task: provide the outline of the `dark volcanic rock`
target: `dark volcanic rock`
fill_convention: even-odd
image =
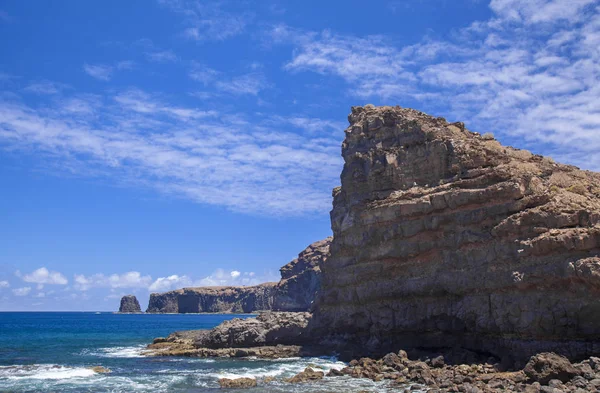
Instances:
[[[147,312],[152,313],[202,313],[206,312],[217,313],[247,313],[272,309],[276,283],[267,283],[259,285],[244,287],[209,287],[185,288],[164,293],[151,293]]]
[[[581,358],[600,352],[600,174],[580,170],[525,151],[503,146],[496,140],[466,130],[463,123],[451,123],[408,108],[367,106],[352,108],[342,152],[345,163],[341,178],[341,187],[335,189],[331,221],[334,237],[327,263],[322,266],[322,286],[311,325],[312,335],[341,350],[349,346],[366,354],[381,355],[393,348],[426,347],[460,347],[503,357],[508,365],[525,363],[535,352],[550,351]]]
[[[568,359],[554,353],[543,353],[533,356],[528,362],[523,370],[524,372],[531,381],[538,382],[543,385],[547,384],[552,380],[557,379],[563,382],[567,382],[577,376],[581,375],[582,371],[574,367]]]
[[[204,312],[227,313],[246,313],[269,310],[280,311],[309,311],[321,284],[321,271],[320,267],[326,260],[329,255],[329,245],[333,239],[329,238],[313,243],[300,253],[298,257],[280,269],[282,280],[278,283],[266,283],[254,286],[242,287],[207,287],[185,288],[163,293],[151,293],[147,313],[200,313]]]
[[[328,237],[326,239],[313,243],[300,253],[298,257],[280,269],[281,275],[281,279],[277,286],[274,299],[273,310],[278,311],[309,311],[321,286],[321,265],[326,262],[329,255],[329,248],[332,238]]]
[[[134,295],[126,295],[121,298],[120,306],[119,311],[121,313],[140,313],[141,311],[140,305],[137,299]]]
[[[148,355],[165,356],[234,357],[245,357],[254,356],[266,358],[272,358],[298,356],[308,354],[308,350],[300,346],[311,340],[306,335],[306,329],[311,317],[311,313],[301,312],[265,312],[254,318],[245,319],[237,318],[224,322],[211,330],[198,330],[177,332],[173,333],[166,338],[157,338],[149,347]]]

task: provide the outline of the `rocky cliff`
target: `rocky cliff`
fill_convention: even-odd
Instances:
[[[119,312],[122,313],[140,313],[141,311],[140,305],[137,299],[134,295],[126,295],[121,298]]]
[[[321,266],[327,259],[329,255],[329,247],[333,237],[328,237],[329,238],[313,243],[300,253],[297,258],[284,266],[280,269],[281,279],[277,285],[274,298],[273,306],[273,310],[280,311],[306,311],[310,309],[321,286]]]
[[[310,328],[314,337],[325,337],[323,343],[346,346],[351,343],[367,354],[384,353],[394,349],[414,347],[462,347],[520,361],[540,351],[554,351],[574,358],[600,353],[600,176],[526,151],[503,146],[490,135],[469,132],[462,123],[450,123],[414,110],[395,107],[353,107],[341,152],[345,161],[340,188],[335,188],[331,222],[334,235],[330,259],[321,267],[323,284]]]
[[[267,283],[256,286],[240,287],[209,287],[185,288],[164,293],[151,293],[147,312],[152,313],[201,313],[205,312],[220,313],[248,313],[263,310],[268,310],[272,309],[276,283]]]

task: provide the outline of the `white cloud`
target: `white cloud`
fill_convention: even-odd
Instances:
[[[159,0],[158,2],[172,10],[183,15],[188,26],[182,33],[185,38],[198,41],[203,40],[215,40],[219,41],[227,39],[242,33],[253,18],[253,13],[249,11],[241,11],[244,3],[236,3],[236,13],[223,10],[221,2],[208,2],[196,0]]]
[[[66,85],[59,83],[48,81],[42,81],[38,82],[31,83],[23,89],[27,92],[42,95],[53,95],[58,94],[67,87]]]
[[[86,63],[83,67],[84,71],[90,76],[96,79],[104,81],[108,81],[111,79],[113,71],[113,67],[106,65],[91,65]]]
[[[12,290],[13,294],[20,297],[22,296],[26,296],[30,293],[31,289],[31,287],[23,287],[19,288],[16,288]]]
[[[74,288],[81,291],[86,291],[92,288],[147,288],[153,280],[150,275],[142,276],[140,272],[134,271],[120,274],[105,275],[101,273],[88,276],[77,274],[74,275]]]
[[[257,285],[266,282],[278,281],[279,277],[275,274],[271,272],[267,272],[259,277],[253,272],[242,272],[235,270],[227,272],[225,269],[219,268],[209,275],[203,278],[195,280],[186,275],[173,275],[166,277],[161,277],[157,279],[149,286],[148,290],[152,292],[163,292],[188,287],[226,286],[246,286]]]
[[[489,20],[476,22],[441,39],[427,38],[415,45],[395,46],[393,37],[368,36],[360,37],[326,31],[320,34],[278,25],[268,35],[275,40],[293,45],[294,51],[285,68],[291,72],[309,71],[338,77],[346,83],[348,93],[363,99],[376,99],[388,102],[407,102],[433,114],[467,122],[469,129],[520,139],[520,146],[566,159],[571,163],[591,169],[600,169],[600,159],[591,153],[600,150],[600,83],[600,7],[592,0],[563,1],[559,0],[536,0],[528,2],[513,0],[494,0],[489,4],[495,15]]]
[[[148,290],[152,292],[163,292],[184,287],[193,286],[193,281],[187,276],[172,275],[167,277],[160,277],[153,282],[149,287]]]
[[[280,116],[274,121],[267,115],[236,113],[220,113],[216,111],[170,104],[167,97],[151,94],[138,89],[131,89],[106,97],[87,97],[80,95],[49,103],[41,109],[20,102],[0,101],[0,139],[4,146],[29,152],[33,148],[61,171],[90,176],[111,177],[116,182],[153,188],[163,193],[207,204],[223,206],[236,211],[274,215],[298,215],[317,211],[324,212],[330,209],[331,188],[338,184],[342,161],[339,156],[339,147],[343,134],[340,129],[334,138],[331,133],[315,132],[315,125],[310,126],[311,131],[293,125],[297,120],[287,121]]]
[[[8,288],[10,287],[10,283],[8,281],[4,280],[2,281],[0,281],[0,288]]]
[[[45,266],[36,270],[31,273],[23,275],[18,271],[16,273],[17,276],[21,277],[23,281],[31,283],[35,283],[41,285],[45,284],[60,285],[66,285],[68,282],[67,278],[59,272],[53,271],[49,271]]]
[[[169,50],[166,50],[162,51],[158,51],[148,52],[146,55],[150,61],[157,62],[174,62],[178,60],[178,59],[177,55],[173,52]]]

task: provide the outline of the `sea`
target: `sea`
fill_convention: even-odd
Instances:
[[[142,350],[156,337],[163,337],[174,331],[192,329],[209,329],[230,318],[246,318],[250,315],[196,314],[125,314],[86,312],[0,312],[0,392],[170,392],[278,392],[342,393],[403,391],[392,387],[387,383],[347,377],[325,378],[317,383],[291,384],[283,381],[310,366],[326,372],[333,368],[342,369],[346,364],[333,357],[294,358],[267,360],[254,358],[242,359],[219,359],[176,357],[143,357]],[[259,377],[276,377],[275,382],[246,389],[220,389],[218,378]],[[112,370],[106,374],[94,372],[91,367],[101,366]]]

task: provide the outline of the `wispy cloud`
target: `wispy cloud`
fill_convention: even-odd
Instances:
[[[492,0],[490,6],[495,15],[490,20],[476,22],[445,39],[427,39],[410,46],[396,45],[391,37],[358,37],[326,31],[321,33],[303,31],[283,25],[275,26],[269,33],[270,41],[291,43],[295,50],[284,68],[291,72],[312,72],[336,76],[346,81],[349,94],[365,99],[377,99],[392,103],[411,101],[420,102],[420,109],[432,108],[437,113],[468,121],[470,127],[482,131],[491,131],[501,136],[519,137],[533,148],[541,143],[556,156],[591,169],[600,169],[600,159],[590,159],[590,152],[600,150],[600,136],[597,131],[600,124],[600,9],[593,0],[562,1],[556,0],[538,0],[527,2],[512,0]]]
[[[235,76],[230,76],[216,70],[197,63],[194,63],[189,74],[190,78],[202,83],[206,86],[211,86],[219,92],[237,95],[256,95],[261,91],[266,89],[270,86],[262,72],[257,71]]]
[[[12,290],[12,293],[16,296],[21,297],[26,296],[30,293],[32,288],[30,287],[23,287],[19,288],[16,288]]]
[[[106,275],[101,273],[88,276],[81,274],[74,274],[74,288],[81,291],[86,291],[92,288],[147,288],[153,280],[149,275],[142,275],[140,272],[132,271],[127,273]]]
[[[226,11],[225,2],[220,1],[216,2],[208,2],[196,0],[158,0],[158,3],[170,9],[183,15],[188,26],[183,30],[182,35],[186,38],[198,41],[211,40],[224,40],[232,37],[241,34],[254,17],[254,13],[247,11],[241,11],[243,4],[239,2],[231,3],[236,12]]]
[[[113,67],[111,66],[98,64],[94,65],[89,64],[85,63],[82,69],[90,76],[96,79],[104,81],[108,81],[111,79],[113,72]]]
[[[33,107],[18,101],[0,101],[0,143],[13,149],[35,150],[60,168],[86,176],[109,176],[114,182],[153,188],[165,194],[253,214],[296,215],[330,210],[330,189],[337,184],[341,163],[339,145],[342,134],[320,133],[312,126],[310,132],[303,126],[311,122],[308,118],[298,123],[298,115],[288,122],[279,116],[274,123],[267,114],[219,113],[212,110],[169,104],[168,97],[149,93],[138,89],[129,89],[104,97],[75,96]],[[73,100],[68,111],[63,104],[69,99]]]
[[[64,84],[48,81],[40,81],[38,82],[34,82],[25,87],[24,91],[35,94],[44,95],[51,95],[58,94],[65,89],[69,87]]]
[[[10,287],[10,283],[8,281],[4,280],[0,281],[0,288],[8,288]]]
[[[163,50],[161,51],[155,51],[146,53],[147,58],[151,61],[164,63],[165,62],[174,62],[178,60],[178,58],[176,54],[172,51],[168,50]]]

